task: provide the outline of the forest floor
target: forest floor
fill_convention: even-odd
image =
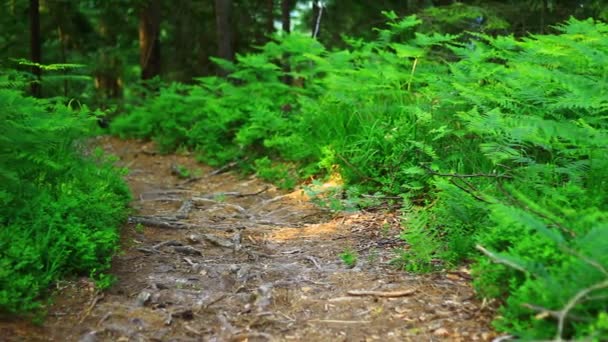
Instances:
[[[120,158],[119,164],[130,169],[127,179],[134,194],[134,212],[122,235],[122,253],[114,259],[112,272],[118,280],[110,289],[99,293],[87,278],[57,284],[58,290],[44,324],[36,326],[24,321],[0,322],[0,340],[15,341],[399,341],[488,341],[496,337],[490,326],[493,308],[475,299],[467,269],[417,276],[397,269],[388,263],[395,257],[394,249],[407,247],[398,237],[401,228],[398,214],[380,211],[335,213],[313,205],[300,190],[288,194],[253,177],[244,178],[231,172],[216,173],[185,155],[158,155],[151,144],[104,137],[97,141],[104,149]],[[338,256],[348,248],[358,255],[357,265],[349,268]],[[192,171],[192,178],[181,178],[175,170],[178,165]]]

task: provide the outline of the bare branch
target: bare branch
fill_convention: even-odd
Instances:
[[[423,164],[420,166],[425,169],[429,174],[443,177],[462,178],[500,178],[513,179],[513,176],[506,174],[483,174],[485,173],[466,174],[441,173],[435,171]]]
[[[501,258],[494,253],[491,252],[480,245],[476,245],[476,249],[480,251],[487,256],[497,263],[505,265],[510,267],[516,270],[520,271],[524,273],[531,273],[523,267],[517,264],[503,258]]]

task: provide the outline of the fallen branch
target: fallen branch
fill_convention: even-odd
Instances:
[[[377,291],[359,290],[361,291],[356,290],[352,290],[347,292],[350,296],[365,296],[382,297],[387,298],[408,296],[413,294],[417,291],[414,289],[406,289],[408,290],[390,291]]]
[[[215,170],[209,173],[210,176],[213,176],[221,174],[226,172],[238,165],[238,163],[243,162],[245,162],[248,158],[249,157],[245,158],[244,158],[236,160],[224,165],[218,169]]]
[[[157,250],[165,246],[180,246],[184,245],[180,242],[175,240],[167,240],[169,241],[164,241],[157,244],[152,247],[153,250]]]
[[[228,248],[234,248],[234,244],[228,240],[226,239],[220,238],[211,234],[204,234],[200,236],[205,240],[214,244],[221,247]]]

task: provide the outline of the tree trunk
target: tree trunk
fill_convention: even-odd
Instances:
[[[539,32],[542,34],[546,33],[545,32],[545,21],[546,13],[548,5],[546,0],[542,0],[541,2],[540,24],[540,28]]]
[[[320,18],[319,16],[321,12],[321,9],[318,0],[314,0],[312,3],[312,9],[311,30],[311,35],[314,39],[318,36],[318,32],[320,23]]]
[[[292,8],[292,0],[282,0],[281,5],[282,31],[290,34],[291,30],[291,19],[290,15]]]
[[[266,26],[266,33],[267,35],[271,35],[274,31],[274,1],[272,0],[267,0],[267,3],[266,1],[268,16]]]
[[[160,75],[161,67],[160,32],[160,0],[148,0],[140,10],[139,35],[141,76],[142,80],[150,79]]]
[[[41,40],[40,23],[39,0],[30,0],[29,5],[30,29],[30,58],[33,63],[41,64]],[[32,66],[32,72],[36,78],[31,85],[31,92],[34,97],[41,97],[41,70],[39,66]]]
[[[228,60],[233,60],[234,56],[232,37],[233,33],[232,32],[231,18],[232,2],[231,0],[215,0],[216,24],[217,30],[218,52],[218,57]]]

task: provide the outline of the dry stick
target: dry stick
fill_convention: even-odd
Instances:
[[[200,236],[205,240],[211,243],[221,247],[228,248],[234,248],[235,244],[226,239],[220,238],[211,234],[204,234]]]
[[[539,306],[527,303],[522,303],[521,306],[530,310],[540,312],[540,315],[545,314],[556,319],[560,318],[559,317],[560,311],[556,310],[552,310]],[[589,318],[583,317],[570,315],[570,319],[582,322],[590,322],[594,320]]]
[[[183,325],[186,330],[198,336],[202,335],[202,332],[199,331],[191,327],[187,324],[185,324]]]
[[[95,296],[91,301],[84,314],[79,321],[79,324],[82,324],[86,318],[90,315],[92,311],[98,302],[100,300],[104,298],[104,294],[102,292],[101,295],[98,289],[95,293]]]
[[[314,257],[310,256],[305,256],[305,260],[306,259],[310,261],[311,261],[318,270],[323,271],[323,269]]]
[[[232,168],[236,166],[239,162],[244,162],[248,160],[249,159],[247,156],[246,158],[240,159],[235,160],[227,164],[226,164],[218,169],[213,171],[208,175],[212,176],[219,175],[219,174],[224,173],[228,171]]]
[[[521,266],[512,262],[513,261],[506,260],[500,257],[486,249],[482,246],[478,244],[477,246],[476,244],[476,249],[480,251],[487,256],[491,258],[494,262],[508,266],[512,268],[520,271],[524,273],[530,273],[530,272]]]
[[[251,332],[246,332],[233,335],[230,341],[241,341],[245,340],[246,341],[250,339],[251,338],[264,338],[268,340],[269,341],[276,341],[276,339],[271,335],[266,333],[250,331]]]
[[[167,246],[180,246],[184,245],[180,242],[175,240],[168,240],[159,243],[153,246],[152,247],[153,250],[157,250],[162,247]]]
[[[308,322],[328,323],[345,324],[364,324],[371,323],[371,321],[364,321],[360,320],[356,321],[336,320],[309,320]]]
[[[513,179],[513,176],[505,174],[485,174],[481,173],[471,174],[464,174],[440,173],[433,170],[427,166],[421,163],[421,167],[426,170],[430,174],[444,177],[461,178],[502,178]]]
[[[408,290],[392,291],[386,291],[388,292],[380,291],[374,291],[364,290],[360,291],[354,290],[348,291],[347,293],[352,296],[369,296],[389,298],[394,297],[400,297],[412,295],[416,292],[416,289],[406,289]]]
[[[608,288],[608,279],[593,285],[580,291],[573,297],[572,297],[559,313],[558,316],[558,331],[555,338],[559,341],[563,341],[563,338],[562,338],[565,320],[567,318],[569,311],[573,309],[575,305],[579,303],[581,299],[591,292],[602,289]]]
[[[203,255],[202,251],[199,250],[191,246],[175,246],[174,249],[174,251],[180,253],[188,255],[196,255],[201,256]]]
[[[165,220],[153,217],[132,216],[127,220],[131,223],[137,223],[158,228],[169,229],[190,229],[197,228],[197,226],[185,223],[179,222],[168,222],[165,217]]]
[[[208,194],[200,197],[200,198],[209,199],[218,197],[223,196],[230,196],[240,198],[240,197],[255,196],[260,194],[270,189],[269,185],[265,187],[258,191],[250,193],[230,192],[223,192]]]

